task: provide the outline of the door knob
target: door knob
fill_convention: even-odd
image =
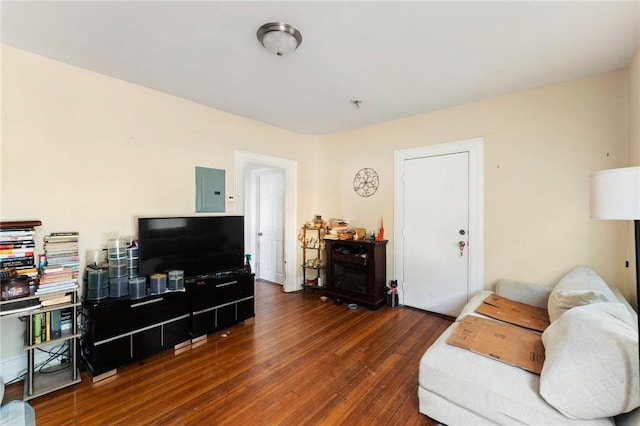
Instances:
[[[459,241],[458,245],[459,247],[460,252],[460,256],[464,255],[463,254],[464,249],[466,245],[467,244],[463,241]]]

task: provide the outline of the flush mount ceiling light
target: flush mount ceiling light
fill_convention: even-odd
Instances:
[[[276,55],[283,56],[291,53],[295,51],[302,41],[302,34],[294,27],[286,23],[274,22],[262,25],[257,32],[257,37],[260,42],[267,50]]]

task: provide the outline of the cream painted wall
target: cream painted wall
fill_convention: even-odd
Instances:
[[[194,208],[194,166],[227,169],[227,193],[234,194],[234,149],[298,160],[298,224],[316,215],[345,218],[355,225],[373,229],[384,217],[388,249],[388,279],[393,279],[393,151],[480,136],[485,139],[485,258],[486,288],[501,276],[551,284],[575,264],[590,264],[609,282],[630,297],[633,285],[623,267],[625,226],[614,223],[588,219],[588,173],[628,164],[627,73],[622,71],[492,99],[342,133],[315,137],[299,135],[2,45],[0,196],[1,220],[40,219],[39,236],[54,231],[79,230],[82,252],[103,246],[109,237],[134,234],[136,216],[193,214]],[[21,343],[22,325],[16,320],[0,321],[2,362],[23,356]],[[357,197],[352,188],[353,174],[362,167],[373,167],[381,174],[380,190],[371,198]],[[638,53],[631,70],[637,76]],[[629,144],[638,152],[638,141]]]
[[[612,285],[619,287],[628,298],[632,293],[632,285],[624,268],[624,226],[614,222],[594,221],[589,218],[588,176],[592,171],[625,166],[627,162],[627,144],[626,73],[621,71],[562,84],[536,89],[333,135],[327,138],[330,152],[340,152],[340,157],[350,159],[340,170],[340,179],[335,188],[339,198],[341,215],[355,224],[374,227],[379,217],[385,218],[385,236],[390,240],[388,254],[392,255],[394,250],[393,207],[393,151],[483,136],[485,145],[485,288],[491,288],[497,278],[510,278],[543,283],[554,283],[574,265],[589,264]],[[350,188],[354,173],[361,167],[374,167],[381,176],[380,190],[371,198],[361,198]],[[393,258],[388,260],[388,278],[393,279]]]
[[[301,211],[300,222],[319,209],[319,201],[313,196],[320,184],[314,176],[319,166],[315,157],[315,138],[290,132],[138,86],[2,45],[1,180],[0,217],[3,221],[38,219],[44,224],[38,228],[38,251],[42,253],[42,236],[55,231],[80,231],[80,253],[83,258],[88,249],[103,248],[110,237],[134,235],[137,215],[189,215],[195,212],[195,166],[226,169],[226,194],[235,193],[234,149],[295,160],[299,162],[299,182],[306,189],[298,194],[299,204],[307,207]],[[23,324],[16,319],[0,320],[2,359],[23,355],[22,343]],[[234,206],[227,204],[227,213],[234,214]]]

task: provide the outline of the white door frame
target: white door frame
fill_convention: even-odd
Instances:
[[[292,292],[297,290],[297,227],[296,221],[297,215],[297,161],[236,150],[234,154],[235,160],[235,193],[236,197],[235,204],[235,214],[245,215],[245,241],[253,241],[246,234],[253,231],[255,221],[247,215],[252,211],[248,207],[252,201],[244,195],[250,193],[251,184],[250,169],[257,166],[283,169],[285,179],[284,210],[284,241],[285,281],[282,289],[286,292]]]
[[[469,228],[468,232],[469,268],[469,296],[484,288],[484,156],[483,152],[484,142],[482,137],[409,149],[394,151],[394,269],[398,284],[399,302],[404,305],[404,297],[402,286],[404,279],[404,272],[401,266],[403,257],[404,213],[403,170],[405,160],[440,155],[468,152],[469,158]]]

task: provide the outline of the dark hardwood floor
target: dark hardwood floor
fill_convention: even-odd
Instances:
[[[437,425],[418,411],[417,388],[418,362],[423,353],[450,324],[450,320],[409,308],[382,308],[375,312],[361,307],[353,311],[342,305],[321,301],[318,294],[284,294],[277,285],[257,281],[256,286],[256,319],[228,328],[226,339],[221,332],[210,335],[206,341],[177,352],[170,351],[148,358],[144,362],[122,368],[116,376],[93,384],[85,371],[80,384],[32,400],[38,425],[76,425],[206,424],[271,425],[327,424],[416,424]],[[21,382],[8,387],[4,401],[22,398]]]

